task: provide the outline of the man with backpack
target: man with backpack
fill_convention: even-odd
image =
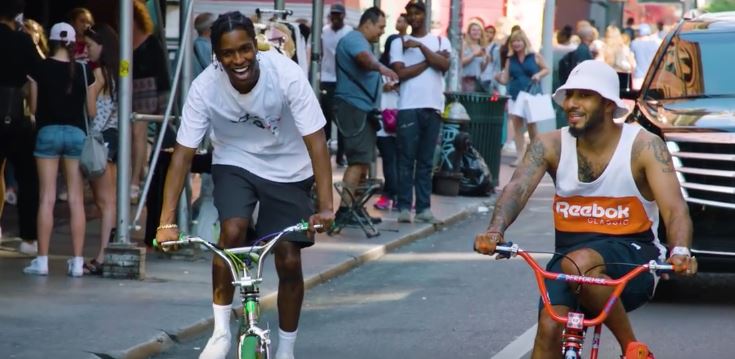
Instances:
[[[345,153],[348,165],[343,176],[343,186],[354,191],[367,176],[370,164],[375,160],[376,130],[375,125],[370,118],[379,107],[379,100],[382,89],[381,75],[398,82],[398,75],[386,66],[380,63],[374,55],[370,44],[378,41],[385,28],[385,14],[376,6],[365,11],[361,17],[357,30],[350,32],[339,41],[336,51],[336,64],[337,82],[335,91],[336,113],[336,121],[340,132],[344,139]],[[352,220],[346,207],[352,203],[343,203],[336,215],[336,222],[350,224]],[[343,197],[343,201],[349,200]]]
[[[570,52],[560,59],[558,68],[559,70],[559,75],[560,83],[565,83],[567,80],[572,70],[580,63],[586,60],[594,59],[590,50],[590,46],[594,40],[595,35],[594,30],[591,26],[584,26],[578,31],[578,35],[581,41],[581,42],[575,51]]]

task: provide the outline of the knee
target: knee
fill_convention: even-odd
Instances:
[[[600,255],[592,249],[580,249],[570,253],[562,260],[561,265],[562,270],[564,273],[578,275],[593,275],[600,272],[604,269],[601,265],[604,264]]]
[[[222,223],[220,236],[219,241],[219,245],[225,248],[230,248],[238,246],[244,239],[246,231],[247,224],[227,222]]]
[[[278,269],[279,276],[281,281],[298,280],[302,280],[302,275],[301,258],[299,253],[290,252],[276,257],[275,262]]]
[[[547,351],[553,350],[555,348],[560,348],[562,331],[562,325],[554,320],[543,310],[539,318],[537,333],[535,341],[535,345]]]

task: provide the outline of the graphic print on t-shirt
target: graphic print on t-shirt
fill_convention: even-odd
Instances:
[[[576,233],[600,233],[612,235],[628,235],[642,233],[650,230],[653,223],[649,218],[640,200],[636,196],[620,197],[593,197],[581,196],[563,197],[556,195],[553,204],[553,208],[555,226],[558,231]]]
[[[261,129],[269,130],[274,136],[278,136],[279,132],[279,124],[281,120],[279,117],[275,117],[267,116],[263,118],[257,115],[246,113],[235,120],[230,120],[230,122],[235,123],[249,123]]]

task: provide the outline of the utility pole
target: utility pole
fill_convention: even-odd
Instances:
[[[320,91],[320,68],[322,52],[321,40],[324,14],[324,5],[323,0],[314,0],[312,8],[312,21],[311,42],[310,72],[310,76],[309,76],[312,88],[318,100],[321,96]]]
[[[447,86],[449,92],[456,92],[460,90],[459,81],[461,62],[460,64],[461,52],[461,16],[462,0],[451,0],[450,9],[449,40],[453,51],[450,56],[450,66],[448,75]]]
[[[549,68],[553,68],[553,45],[554,22],[555,0],[545,0],[544,5],[544,10],[541,53],[544,60]],[[542,79],[542,89],[543,93],[551,93],[552,87],[552,79],[553,75],[549,74]]]

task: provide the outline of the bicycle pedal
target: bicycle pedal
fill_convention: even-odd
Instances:
[[[625,355],[625,359],[649,359],[649,352],[648,348],[646,344],[641,342],[632,342],[627,345]]]

